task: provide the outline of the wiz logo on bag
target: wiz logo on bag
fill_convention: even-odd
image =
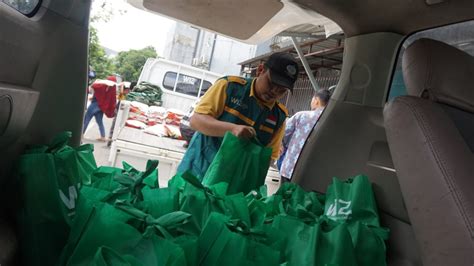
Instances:
[[[333,220],[346,220],[351,217],[350,216],[352,213],[351,205],[351,201],[347,201],[340,199],[334,199],[334,203],[331,203],[328,208],[326,212],[326,216],[327,216]]]
[[[78,195],[76,186],[71,186],[68,189],[69,194],[67,197],[60,188],[59,190],[59,195],[61,200],[64,204],[69,210],[68,216],[73,216],[75,213],[74,208],[75,210],[75,205]],[[80,185],[80,184],[78,184],[77,186],[79,189]]]

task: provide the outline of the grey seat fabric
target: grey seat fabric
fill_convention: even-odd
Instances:
[[[407,48],[403,57],[403,72],[408,95],[396,98],[385,106],[384,116],[387,138],[404,199],[419,247],[424,265],[474,265],[474,154],[474,58],[467,54],[442,42],[426,39],[419,39]]]
[[[4,221],[0,218],[0,265],[14,265],[14,261],[13,261],[15,254],[17,246],[17,240],[14,232],[12,228]]]

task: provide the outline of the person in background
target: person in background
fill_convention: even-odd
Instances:
[[[284,132],[287,111],[283,104],[278,102],[287,92],[292,90],[299,73],[298,66],[293,56],[288,53],[274,53],[269,58],[267,62],[258,66],[256,78],[245,78],[234,76],[229,76],[221,78],[206,92],[197,105],[190,120],[190,125],[196,132],[192,138],[183,159],[178,168],[177,172],[182,173],[189,170],[193,174],[202,179],[215,156],[222,142],[223,137],[227,131],[240,138],[251,139],[256,138],[261,144],[273,148],[272,159],[276,160],[279,155],[279,151]]]
[[[184,148],[188,148],[190,142],[195,132],[195,130],[191,128],[190,123],[190,118],[193,114],[196,106],[199,101],[198,99],[197,101],[192,104],[189,111],[188,112],[181,120],[179,127],[182,138],[187,142],[183,145]]]
[[[283,157],[278,160],[281,162],[280,171],[281,179],[282,183],[290,181],[297,161],[307,138],[319,119],[319,118],[330,98],[331,93],[326,89],[320,89],[313,95],[311,102],[311,110],[298,112],[286,121],[286,127],[282,143],[281,156]]]
[[[89,87],[92,83],[92,82],[96,77],[96,73],[91,66],[89,66],[88,77],[88,85]]]
[[[89,88],[93,95],[91,102],[86,112],[84,120],[83,130],[83,134],[84,134],[93,116],[94,117],[98,125],[100,133],[100,137],[96,140],[106,142],[104,123],[103,125],[103,117],[104,113],[107,117],[115,117],[116,97],[116,76],[110,76],[105,80],[96,80]]]
[[[121,101],[126,99],[126,95],[137,85],[137,82],[133,81],[135,82],[130,82],[128,86],[127,86],[126,82],[122,82],[122,83],[118,85],[117,92],[118,94],[117,99],[118,99],[115,110],[115,114],[109,131],[109,138],[107,141],[107,147],[111,146],[113,140],[113,136],[117,118],[118,110],[120,107]]]

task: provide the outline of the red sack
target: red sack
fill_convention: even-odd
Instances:
[[[115,116],[116,100],[116,92],[115,77],[111,76],[107,78],[109,80],[98,80],[91,85],[94,91],[94,97],[97,99],[98,105],[101,110],[107,117],[112,118]]]

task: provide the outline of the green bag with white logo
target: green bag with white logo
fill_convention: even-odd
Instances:
[[[378,227],[380,226],[376,203],[370,182],[366,176],[362,175],[359,175],[344,181],[334,178],[332,184],[327,188],[324,214],[330,219],[341,222],[348,221],[346,222],[357,221],[369,225]]]
[[[330,219],[337,223],[346,224],[352,240],[358,265],[386,265],[385,259],[386,249],[384,241],[388,239],[389,234],[389,230],[380,226],[379,218],[375,199],[370,182],[366,176],[360,175],[345,181],[334,178],[332,183],[328,188],[326,196],[325,209],[325,215]]]
[[[42,146],[27,150],[25,154],[20,157],[18,171],[22,205],[19,211],[19,218],[22,255],[25,259],[24,263],[28,265],[54,265],[67,239],[75,212],[76,202],[78,195],[78,190],[83,181],[87,182],[90,174],[97,166],[93,156],[93,146],[88,144],[75,148],[66,145],[71,137],[71,132],[63,132],[55,137],[50,146]]]

